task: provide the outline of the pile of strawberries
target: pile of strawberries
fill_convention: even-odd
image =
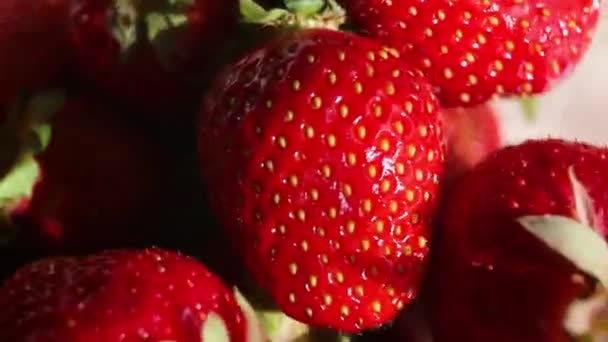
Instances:
[[[600,15],[599,0],[542,1],[538,0],[293,0],[256,2],[246,0],[2,0],[0,12],[0,342],[281,342],[310,341],[535,342],[600,341],[607,339],[608,269],[608,149],[579,142],[545,138],[503,148],[492,100],[500,97],[530,100],[535,95],[547,92],[575,68],[591,44]]]

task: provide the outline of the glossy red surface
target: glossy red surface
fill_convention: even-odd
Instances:
[[[240,248],[249,267],[259,282],[267,288],[284,311],[297,319],[348,331],[357,331],[390,321],[399,309],[416,295],[428,251],[429,224],[442,172],[443,152],[437,102],[424,80],[379,43],[340,32],[316,30],[288,34],[245,56],[219,77],[202,110],[199,129],[201,164],[210,189],[212,202]]]
[[[432,84],[437,87],[441,102],[447,106],[472,105],[485,102],[495,94],[506,95],[539,93],[551,89],[554,83],[574,68],[588,47],[598,22],[600,1],[594,0],[574,0],[566,1],[524,0],[462,1],[426,0],[414,3],[408,0],[342,0],[355,20],[367,34],[382,39],[402,50],[404,58],[418,67],[430,78]]]
[[[608,198],[606,191],[607,151],[587,145],[550,140],[543,142],[535,141],[505,149],[483,162],[451,189],[435,245],[436,257],[432,273],[431,313],[435,319],[433,329],[437,341],[519,341],[523,342],[544,341],[570,341],[562,328],[566,311],[575,298],[587,291],[590,285],[585,285],[585,276],[564,258],[525,231],[515,220],[520,216],[552,214],[575,217],[575,206],[567,170],[572,166],[577,177],[587,190],[593,202],[594,222],[599,223],[595,228],[605,236]]]
[[[139,251],[109,251],[80,258],[59,258],[42,260],[21,269],[0,288],[0,340],[7,342],[33,341],[40,342],[60,341],[65,342],[88,341],[92,342],[169,340],[211,342],[201,340],[201,326],[211,312],[219,315],[227,326],[231,341],[245,342],[245,319],[230,290],[217,278],[204,267],[192,259],[159,249],[150,249]]]

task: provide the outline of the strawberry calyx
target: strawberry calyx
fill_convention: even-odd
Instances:
[[[15,158],[15,162],[4,176],[0,178],[0,244],[6,244],[11,242],[15,236],[16,232],[13,228],[10,217],[11,211],[25,199],[31,197],[34,185],[40,177],[40,170],[35,157],[45,150],[50,142],[52,131],[50,123],[50,118],[63,104],[66,99],[62,90],[50,90],[38,94],[30,98],[20,111],[19,116],[22,123],[19,143],[18,154]]]
[[[334,331],[316,329],[294,319],[274,307],[269,307],[265,302],[255,308],[250,301],[246,299],[236,287],[234,290],[235,297],[243,313],[246,323],[246,341],[251,342],[284,342],[288,341],[293,342],[321,341],[334,342],[349,342],[351,337]],[[216,324],[214,328],[221,330],[220,326]]]
[[[608,321],[608,266],[608,243],[600,232],[593,206],[593,202],[583,184],[577,178],[573,167],[569,167],[568,173],[574,200],[574,205],[572,217],[556,215],[534,215],[519,217],[517,220],[526,231],[543,242],[547,246],[568,260],[583,273],[589,276],[597,281],[595,294],[587,298],[578,299],[571,303],[564,322],[564,326],[567,331],[581,341],[599,331],[604,334],[608,333],[608,324],[599,324],[598,321]],[[586,282],[585,278],[578,274],[574,274],[572,280]],[[599,312],[605,312],[601,316]]]
[[[206,316],[207,317],[201,328],[201,342],[207,341],[228,342],[230,341],[230,336],[226,324],[222,318],[218,314],[212,313]]]
[[[151,43],[156,50],[162,62],[168,64],[172,51],[176,33],[188,23],[187,10],[194,5],[194,0],[115,0],[113,16],[110,21],[110,31],[121,48],[123,60],[128,60],[131,51],[141,43]]]
[[[236,287],[234,293],[237,303],[243,312],[246,323],[246,340],[249,342],[264,342],[268,341],[268,337],[258,316],[252,305],[249,302],[241,293]]]
[[[245,23],[266,26],[287,28],[304,29],[321,28],[337,30],[346,22],[346,14],[344,9],[338,4],[336,0],[284,0],[285,8],[280,8],[266,9],[258,4],[253,0],[239,0],[241,14]]]
[[[247,342],[299,341],[307,337],[309,330],[308,325],[295,321],[278,310],[267,308],[259,308],[256,310],[248,300],[243,296],[239,290],[235,288],[235,297],[245,317],[247,328]]]

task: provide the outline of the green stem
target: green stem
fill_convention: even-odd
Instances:
[[[519,101],[525,118],[528,122],[532,123],[536,120],[538,112],[538,105],[536,97],[526,96],[522,97]]]

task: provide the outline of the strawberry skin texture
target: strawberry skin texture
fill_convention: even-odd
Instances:
[[[223,1],[197,0],[183,13],[189,22],[172,34],[170,49],[165,61],[161,56],[161,51],[157,49],[147,39],[141,38],[127,55],[123,56],[119,43],[112,34],[108,22],[109,18],[116,14],[114,8],[115,0],[85,0],[74,2],[69,21],[69,31],[73,54],[74,73],[76,77],[90,83],[120,104],[129,108],[132,113],[144,116],[153,116],[153,120],[165,123],[183,119],[171,117],[183,111],[192,110],[198,105],[201,91],[199,82],[213,58],[217,57],[219,47],[231,35],[237,20],[238,11],[236,0]]]
[[[501,135],[497,113],[490,103],[486,103],[474,107],[445,109],[443,113],[444,130],[447,141],[448,150],[446,156],[446,177],[453,179],[464,173],[472,168],[501,147]]]
[[[45,86],[57,75],[67,59],[65,52],[67,43],[65,37],[65,21],[67,14],[67,1],[61,0],[34,0],[30,1],[10,0],[0,1],[0,126],[7,112],[18,93],[25,90],[29,91]]]
[[[594,204],[595,222],[607,222],[608,196],[605,174],[608,170],[608,151],[585,144],[555,140],[528,141],[520,146],[508,147],[494,154],[471,171],[452,188],[435,242],[435,255],[431,272],[431,310],[436,341],[489,341],[554,342],[569,341],[563,327],[565,313],[572,301],[588,290],[579,271],[570,263],[524,230],[515,220],[524,215],[552,214],[573,217],[575,213],[573,194],[568,176],[568,168],[573,167],[577,177],[587,190]],[[606,235],[605,226],[601,224],[599,233]]]
[[[245,319],[231,291],[205,267],[192,259],[172,252],[156,249],[130,251],[124,250],[113,250],[78,258],[65,257],[41,260],[24,267],[6,281],[0,291],[0,303],[3,309],[0,313],[0,340],[7,342],[45,342],[58,341],[67,342],[150,341],[171,340],[183,342],[203,342],[200,336],[201,326],[211,312],[223,318],[233,342],[245,342]]]
[[[393,319],[398,310],[416,296],[428,251],[430,215],[434,207],[444,153],[438,104],[427,83],[388,49],[371,40],[344,33],[324,30],[307,30],[283,35],[245,56],[221,74],[204,102],[199,125],[201,164],[215,210],[232,236],[251,272],[287,314],[306,323],[352,332],[383,324]]]
[[[55,116],[52,123],[53,131],[50,143],[44,152],[37,157],[40,175],[34,187],[31,198],[24,198],[12,213],[23,246],[31,246],[43,255],[57,250],[63,253],[90,252],[99,248],[138,242],[142,239],[160,217],[167,205],[167,198],[171,198],[172,174],[170,153],[152,137],[112,115],[113,111],[98,104],[92,99],[71,96]]]
[[[541,93],[551,89],[555,82],[571,71],[577,64],[588,48],[599,18],[599,1],[591,0],[553,1],[525,0],[458,1],[426,0],[414,3],[407,0],[343,0],[352,19],[359,24],[365,33],[383,40],[401,49],[411,62],[422,70],[437,89],[441,104],[447,107],[469,106],[485,102],[495,95],[516,95]]]

